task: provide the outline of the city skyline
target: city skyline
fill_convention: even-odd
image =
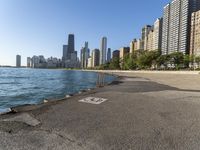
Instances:
[[[109,2],[105,1],[94,2],[90,0],[84,2],[84,4],[79,1],[81,0],[71,1],[72,0],[64,1],[54,1],[42,2],[37,0],[27,2],[23,0],[16,2],[12,0],[4,1],[0,2],[1,17],[3,21],[0,26],[0,34],[5,36],[0,37],[0,50],[1,54],[0,59],[0,65],[15,65],[15,58],[16,54],[20,54],[22,57],[22,65],[25,66],[27,57],[35,55],[43,55],[46,57],[52,57],[62,58],[62,49],[63,43],[66,43],[68,34],[72,33],[76,35],[75,40],[76,41],[75,50],[78,51],[78,56],[80,56],[80,50],[85,40],[88,41],[90,45],[90,49],[100,48],[99,45],[99,40],[105,35],[108,39],[108,47],[113,50],[118,49],[124,46],[129,46],[130,41],[134,38],[140,37],[140,29],[146,24],[150,24],[157,18],[161,17],[163,13],[163,7],[171,0],[149,2],[147,0],[145,4],[142,2],[134,2],[130,0],[114,2],[113,1]],[[105,2],[104,11],[99,13],[100,8],[99,4]],[[88,10],[83,12],[82,4]],[[138,6],[133,8],[130,4],[132,3]],[[124,8],[124,11],[118,11],[120,8]],[[112,16],[112,21],[111,22],[110,16]],[[38,12],[34,12],[36,8]],[[113,13],[117,14],[113,16]],[[142,19],[138,19],[139,16]]]

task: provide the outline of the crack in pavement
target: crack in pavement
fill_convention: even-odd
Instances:
[[[69,144],[65,141],[68,141],[72,143],[76,144],[76,146],[78,146],[82,148],[83,148],[81,143],[79,143],[72,139],[63,135],[58,131],[55,131],[47,129],[38,129],[34,131],[41,131],[45,132],[49,134],[54,134],[63,139],[65,144]]]

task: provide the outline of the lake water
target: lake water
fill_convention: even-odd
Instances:
[[[92,88],[96,87],[97,73],[91,72],[74,71],[60,70],[37,69],[5,68],[0,68],[0,112],[5,112],[8,108],[20,105],[27,104],[36,104],[40,103],[45,99],[55,99],[62,98],[69,94],[77,93],[81,90]],[[111,83],[115,78],[115,77],[107,75],[105,79],[106,83]]]

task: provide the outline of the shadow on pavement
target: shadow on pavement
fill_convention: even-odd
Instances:
[[[132,93],[153,92],[164,91],[168,90],[175,91],[192,92],[200,92],[200,90],[183,89],[181,89],[174,87],[162,84],[156,82],[148,81],[130,81],[126,82],[122,81],[114,81],[111,85],[118,85],[113,89],[112,87],[108,87],[110,91],[122,92],[127,93]]]

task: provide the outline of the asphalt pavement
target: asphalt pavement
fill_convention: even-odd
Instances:
[[[200,75],[181,75],[145,74],[126,74],[127,77],[123,77],[111,85],[74,96],[65,100],[45,104],[28,109],[25,107],[20,108],[17,113],[13,113],[6,115],[0,116],[0,150],[90,150],[200,150]],[[95,104],[80,102],[78,101],[88,97],[103,98],[107,100],[99,104]],[[126,75],[118,73],[120,75]]]

